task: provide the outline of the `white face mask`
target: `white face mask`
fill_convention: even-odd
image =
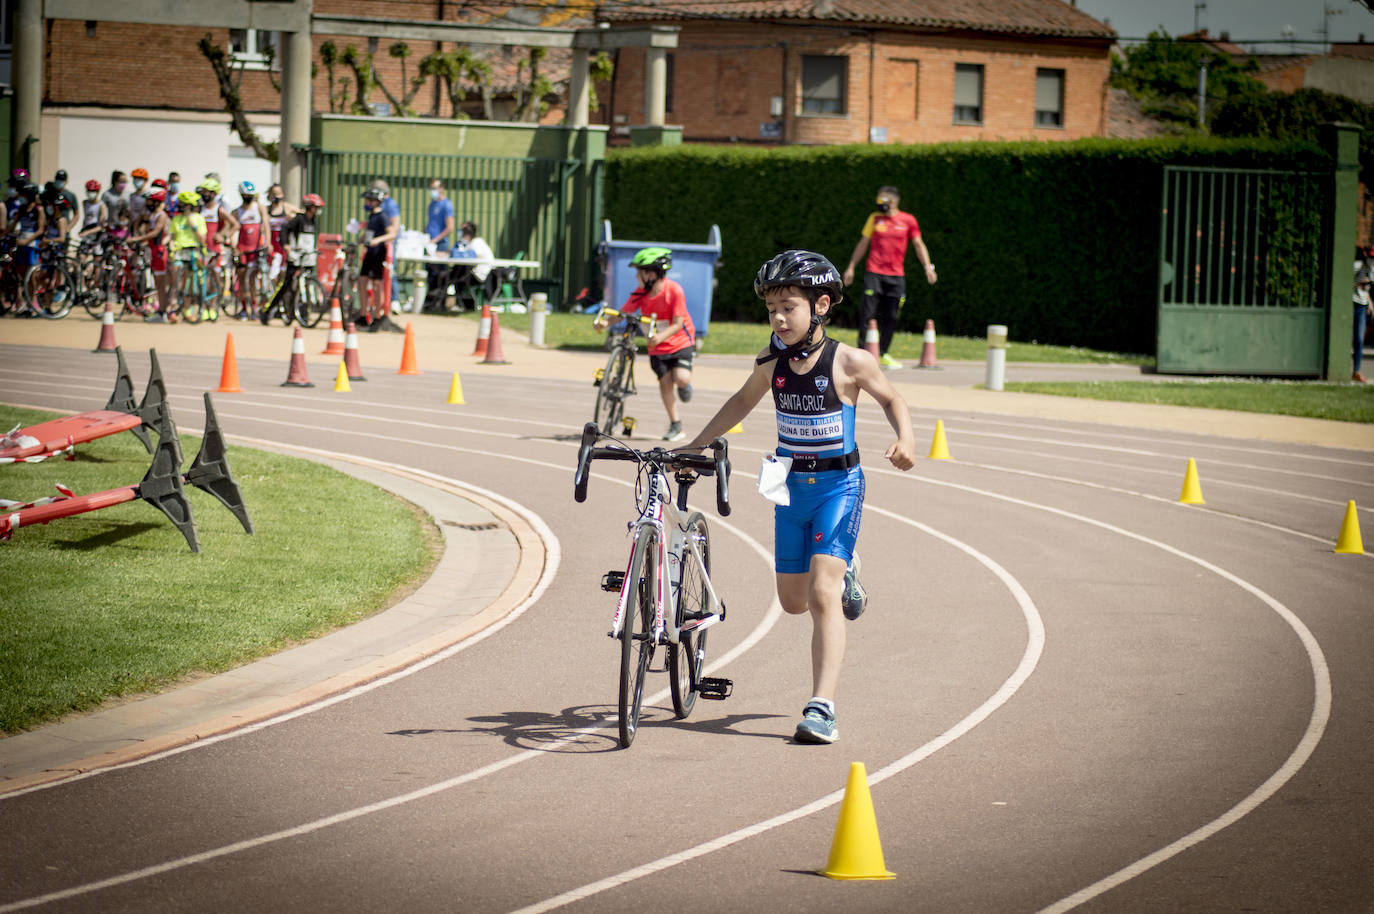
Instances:
[[[437,189],[430,189],[430,195],[433,200],[438,200],[440,197],[440,191]]]

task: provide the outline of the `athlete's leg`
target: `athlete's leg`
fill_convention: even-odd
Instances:
[[[667,413],[670,423],[678,423],[680,420],[677,409],[677,402],[675,394],[676,386],[674,369],[665,370],[658,379],[661,397]]]
[[[877,312],[877,298],[879,287],[876,274],[866,273],[864,279],[864,291],[858,302],[858,348],[864,347],[868,322],[874,318]]]
[[[846,643],[846,622],[842,613],[841,602],[842,584],[847,562],[835,556],[817,554],[812,557],[808,583],[808,608],[812,618],[813,628],[811,648],[813,680],[813,696],[834,701]]]

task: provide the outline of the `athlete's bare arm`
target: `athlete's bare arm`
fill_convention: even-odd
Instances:
[[[773,366],[772,360],[760,364],[756,364],[750,376],[736,393],[731,396],[693,440],[681,449],[687,450],[705,448],[718,437],[742,421],[770,389]],[[768,355],[770,351],[764,350],[759,355]]]
[[[883,455],[899,470],[909,470],[915,463],[915,443],[907,405],[870,353],[841,343],[835,355],[836,380],[839,385],[847,380],[872,397],[884,411],[897,439]],[[848,385],[840,386],[842,396]]]

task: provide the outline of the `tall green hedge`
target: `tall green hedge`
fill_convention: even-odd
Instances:
[[[979,336],[990,323],[1007,324],[1014,339],[1141,353],[1153,353],[1163,164],[1272,168],[1326,167],[1327,157],[1313,144],[1193,138],[1131,141],[1091,139],[1069,142],[977,142],[916,146],[785,147],[776,149],[692,146],[614,151],[607,159],[605,211],[617,237],[698,243],[715,223],[721,227],[723,249],[712,318],[726,320],[762,320],[763,312],[751,289],[757,266],[778,251],[793,247],[820,251],[844,269],[881,184],[900,188],[903,209],[916,215],[940,278],[928,287],[912,253],[908,253],[908,300],[901,316],[901,329],[919,331],[930,317],[941,334]],[[862,293],[862,261],[835,324],[854,327],[853,298]]]

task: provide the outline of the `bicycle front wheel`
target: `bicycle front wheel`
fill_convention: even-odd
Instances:
[[[621,654],[619,696],[619,741],[622,748],[628,748],[634,741],[642,708],[644,682],[654,649],[653,636],[654,603],[657,590],[657,540],[653,535],[643,539],[638,559],[631,573],[630,600],[625,612],[621,632]]]
[[[608,358],[597,392],[594,410],[594,422],[603,434],[610,435],[619,423],[623,413],[625,392],[624,379],[629,369],[629,354],[623,346],[617,346]]]
[[[691,621],[704,618],[711,613],[711,603],[706,584],[710,571],[709,532],[704,514],[695,511],[688,519],[686,537],[701,550],[703,566],[690,559],[685,546],[681,560],[681,581],[677,588],[676,625],[680,628]],[[697,698],[697,684],[701,678],[705,662],[708,631],[680,632],[677,648],[670,651],[667,661],[674,710],[678,719],[684,719],[690,715]]]
[[[306,276],[298,280],[298,288],[295,305],[297,320],[302,327],[312,328],[319,324],[329,308],[322,286],[313,276]]]
[[[74,299],[74,285],[70,275],[65,268],[55,264],[47,266],[41,264],[31,267],[25,279],[24,288],[25,297],[31,308],[41,317],[49,319],[59,319],[65,317],[71,310]]]

